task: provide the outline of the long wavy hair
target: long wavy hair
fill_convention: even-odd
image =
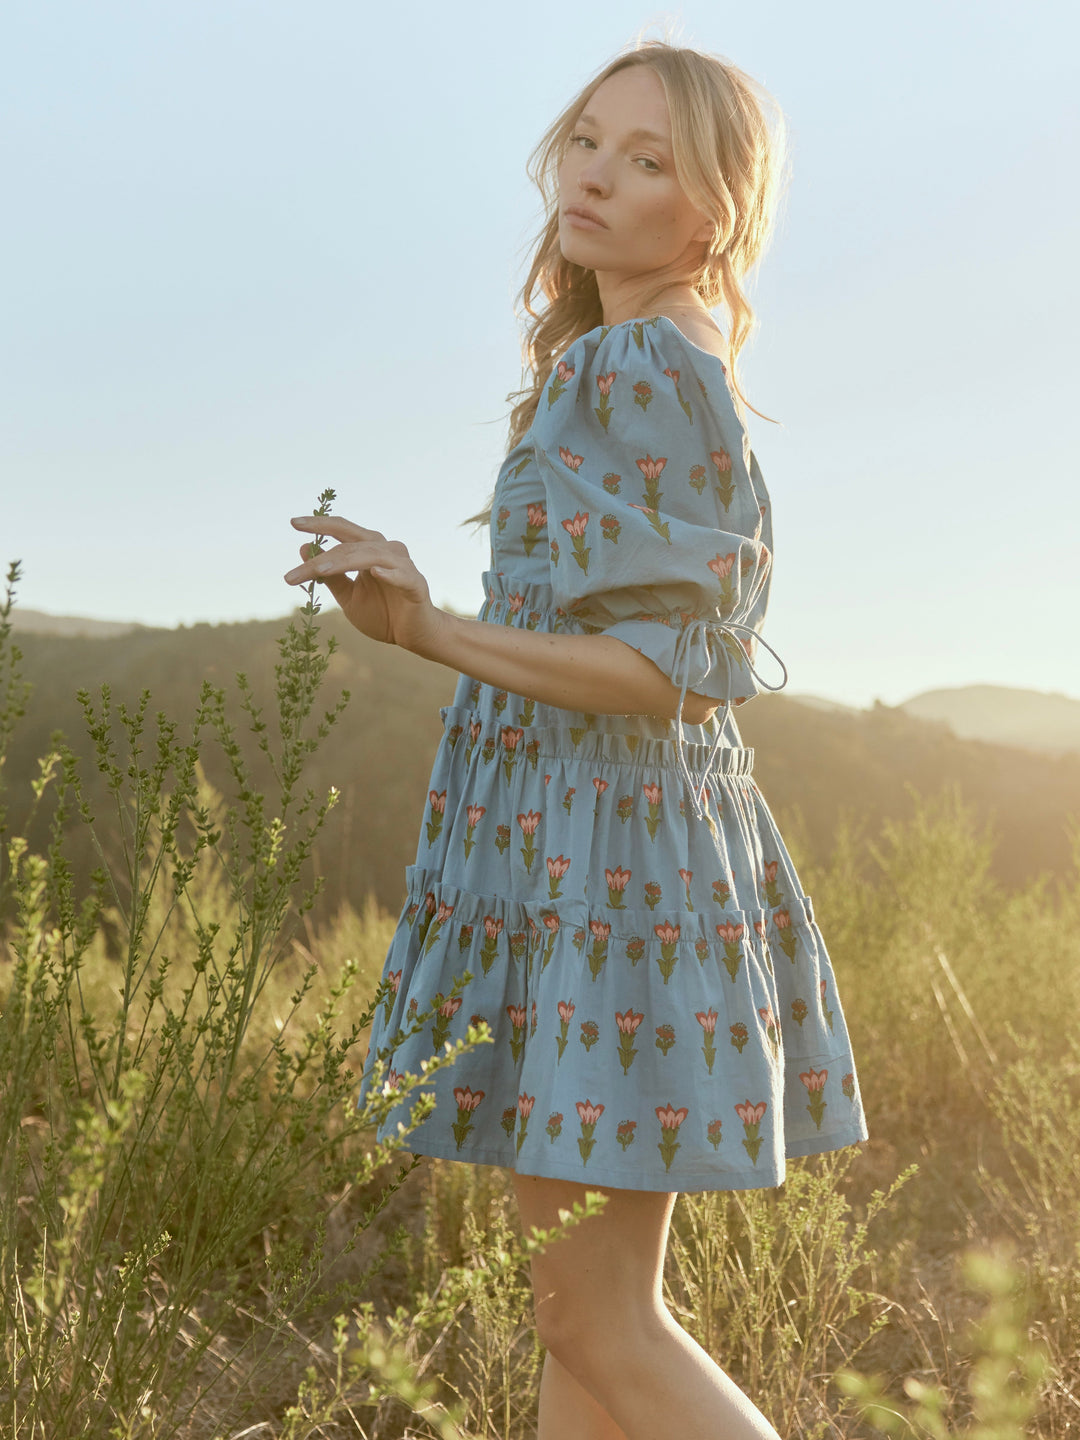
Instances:
[[[527,168],[543,199],[543,216],[530,266],[517,302],[523,317],[524,388],[510,394],[509,449],[526,433],[555,362],[577,338],[604,323],[594,272],[564,259],[559,242],[558,171],[578,118],[599,86],[611,76],[632,66],[650,66],[663,86],[669,110],[676,175],[691,203],[714,222],[714,234],[699,268],[686,278],[710,310],[723,304],[728,316],[728,380],[737,399],[764,419],[773,419],[749,404],[739,381],[736,358],[756,326],[755,314],[740,283],[765,251],[787,176],[786,124],[780,108],[765,89],[728,60],[653,38],[639,41],[607,64],[560,114],[531,154]],[[461,523],[483,525],[491,520],[491,498],[483,511]]]

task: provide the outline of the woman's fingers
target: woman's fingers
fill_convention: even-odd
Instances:
[[[294,528],[303,531],[328,536],[339,541],[384,541],[385,537],[378,531],[365,528],[340,516],[317,516],[294,517],[291,522]]]
[[[286,573],[285,580],[291,584],[304,583],[313,579],[323,579],[331,574],[344,574],[350,572],[364,573],[380,566],[396,566],[402,563],[414,569],[407,548],[402,542],[386,540],[379,534],[376,539],[343,542],[312,556],[310,544],[301,547],[302,564]],[[363,532],[369,537],[377,532]]]

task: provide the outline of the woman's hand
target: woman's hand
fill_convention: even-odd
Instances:
[[[302,564],[285,574],[286,583],[297,585],[315,580],[325,583],[351,624],[372,639],[411,650],[427,649],[440,624],[442,613],[431,602],[427,581],[412,563],[405,545],[335,515],[295,517],[291,522],[295,529],[334,538],[339,543],[312,556],[310,543],[301,547]]]

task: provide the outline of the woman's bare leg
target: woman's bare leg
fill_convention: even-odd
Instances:
[[[614,1189],[514,1174],[513,1181],[524,1228],[558,1225],[558,1211],[584,1199],[586,1188],[602,1189],[608,1198],[602,1213],[580,1222],[567,1235],[531,1260],[535,1310],[540,1339],[558,1362],[542,1385],[538,1440],[650,1440],[779,1440],[776,1431],[741,1389],[675,1321],[662,1300],[663,1262],[675,1194]],[[595,1410],[577,1411],[577,1393],[560,1379],[563,1370],[612,1422],[611,1429],[602,1429]]]
[[[626,1440],[625,1433],[604,1409],[558,1360],[549,1350],[545,1357],[540,1389],[538,1440],[611,1440]]]

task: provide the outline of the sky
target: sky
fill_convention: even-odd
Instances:
[[[30,609],[162,625],[284,616],[298,598],[283,582],[298,543],[287,521],[332,485],[338,513],[407,543],[438,604],[476,614],[489,543],[459,523],[486,502],[506,445],[506,395],[521,382],[515,305],[539,211],[524,165],[540,133],[589,77],[642,30],[725,56],[773,94],[788,123],[792,176],[770,249],[749,283],[759,329],[739,359],[745,392],[776,424],[750,414],[750,437],[774,505],[775,569],[765,636],[787,663],[790,690],[858,705],[895,704],[926,689],[988,682],[1080,696],[1080,479],[1075,438],[1080,230],[1080,10],[1064,3],[730,3],[698,0],[659,10],[621,0],[570,9],[489,3],[368,5],[355,0],[9,1],[0,16],[0,562],[22,560],[18,603]]]

